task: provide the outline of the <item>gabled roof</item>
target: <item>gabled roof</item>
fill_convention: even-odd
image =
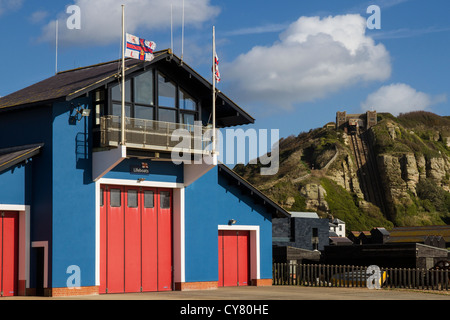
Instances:
[[[8,110],[12,108],[33,106],[37,104],[51,103],[57,101],[68,101],[84,95],[91,91],[114,81],[120,76],[120,65],[121,59],[66,71],[60,72],[49,78],[1,98],[0,99],[0,111]],[[212,84],[201,76],[188,65],[169,50],[155,52],[155,59],[150,62],[143,62],[138,60],[126,59],[126,75],[136,72],[160,61],[170,61],[180,67],[183,72],[177,69],[177,73],[187,79],[194,78],[199,86],[203,87],[205,92],[212,92]],[[217,100],[221,102],[217,109],[217,125],[222,127],[254,123],[254,119],[223,93],[219,91],[217,95]]]
[[[266,195],[251,184],[227,166],[223,164],[218,164],[219,173],[224,175],[230,180],[234,182],[238,187],[242,188],[243,191],[247,191],[251,196],[256,198],[266,207],[272,212],[272,216],[276,218],[283,218],[290,217],[290,213],[283,208],[271,199]]]
[[[43,146],[43,144],[35,144],[33,145],[28,145],[3,149],[0,149],[0,172],[4,171],[38,154]]]

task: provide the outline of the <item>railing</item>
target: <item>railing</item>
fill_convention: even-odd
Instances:
[[[125,142],[128,147],[152,150],[152,151],[171,152],[175,150],[180,152],[196,154],[210,154],[209,147],[211,143],[210,134],[206,134],[209,128],[200,126],[150,120],[126,118],[125,125]],[[117,116],[105,116],[101,118],[100,130],[101,132],[100,142],[102,147],[117,147],[121,141],[121,117]]]
[[[362,287],[367,288],[368,283],[367,267],[343,265],[301,264],[275,263],[273,266],[273,285],[279,285],[329,287]],[[380,288],[399,288],[425,290],[444,290],[448,291],[450,286],[450,270],[434,270],[403,268],[380,268]]]

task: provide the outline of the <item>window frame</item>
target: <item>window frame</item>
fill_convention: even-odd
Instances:
[[[130,77],[130,98],[131,102],[125,101],[125,106],[130,108],[130,117],[136,120],[136,106],[153,108],[153,121],[161,121],[159,118],[159,109],[175,110],[175,123],[182,124],[183,118],[183,114],[189,114],[194,115],[194,121],[201,121],[201,104],[199,99],[172,77],[159,68],[149,68],[142,71],[137,72]],[[152,72],[153,86],[153,105],[144,103],[136,102],[135,92],[136,88],[135,83],[137,77],[146,72]],[[159,100],[159,83],[158,78],[159,74],[170,81],[175,85],[175,108],[160,105]],[[120,80],[109,85],[106,90],[107,97],[105,103],[105,115],[113,115],[113,105],[121,103],[121,101],[115,100],[112,99],[112,89],[121,84]],[[183,109],[180,108],[180,90],[187,94],[195,102],[195,110]],[[151,119],[143,119],[147,121]]]

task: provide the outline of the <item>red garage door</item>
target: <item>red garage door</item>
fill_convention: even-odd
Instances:
[[[250,257],[249,253],[250,233],[249,231],[230,231],[219,231],[219,286],[245,286],[249,285],[249,275],[250,265],[249,261]]]
[[[12,296],[17,295],[18,283],[18,221],[19,221],[17,213],[9,212],[1,212],[0,215],[0,284],[1,296]]]
[[[144,292],[149,291],[163,291],[172,290],[172,191],[168,189],[124,187],[120,186],[101,186],[101,222],[100,293]]]

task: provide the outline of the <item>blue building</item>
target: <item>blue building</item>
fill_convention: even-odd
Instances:
[[[169,51],[159,51],[152,62],[126,60],[126,100],[125,143],[121,143],[121,93],[119,60],[59,73],[52,77],[0,99],[0,230],[1,255],[4,262],[0,274],[1,295],[44,295],[51,296],[175,290],[212,289],[222,286],[272,285],[272,217],[288,217],[287,212],[223,164],[203,160],[211,154],[205,147],[210,141],[207,133],[211,121],[212,85]],[[217,128],[233,127],[253,123],[254,119],[224,94],[217,92]],[[181,137],[190,144],[182,150],[188,157],[175,164],[171,156],[179,145],[179,141],[172,141],[174,132],[181,132]]]

